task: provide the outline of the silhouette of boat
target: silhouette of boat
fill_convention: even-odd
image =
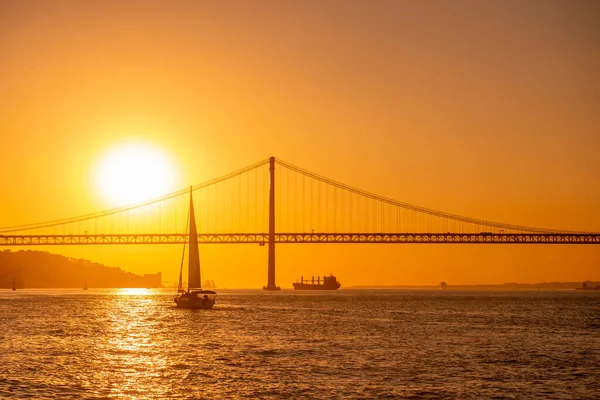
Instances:
[[[217,287],[214,280],[208,280],[208,279],[204,281],[204,288],[211,289],[217,288]]]
[[[293,283],[294,290],[336,290],[340,288],[341,284],[337,280],[335,276],[332,275],[328,276],[324,276],[322,282],[318,275],[316,283],[313,275],[312,280],[305,281],[302,276],[300,282]]]
[[[13,284],[12,291],[16,291],[17,290],[16,283],[16,274],[14,275]]]
[[[190,186],[189,228],[188,282],[187,290],[184,290],[182,282],[183,266],[184,261],[183,256],[180,268],[180,273],[177,296],[174,300],[178,308],[203,309],[212,309],[215,303],[216,292],[209,290],[203,290],[201,284],[201,278],[199,254],[198,241],[193,202],[192,189]],[[185,255],[185,243],[183,254]]]
[[[87,281],[86,279],[83,290],[88,290]]]

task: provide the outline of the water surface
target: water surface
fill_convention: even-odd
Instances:
[[[152,399],[175,398],[305,398],[309,399],[352,398],[599,398],[600,384],[600,293],[575,291],[533,291],[529,292],[346,290],[331,292],[306,292],[220,291],[214,310],[187,310],[174,308],[172,290],[92,290],[0,290],[0,398],[120,398]]]

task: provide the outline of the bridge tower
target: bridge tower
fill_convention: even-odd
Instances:
[[[275,157],[270,157],[269,162],[270,183],[269,194],[269,227],[268,250],[268,285],[263,287],[264,290],[275,291],[281,289],[275,283]]]

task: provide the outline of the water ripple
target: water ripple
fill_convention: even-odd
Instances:
[[[127,293],[112,291],[47,291],[25,290],[0,292],[0,397],[14,398],[133,399],[196,398],[307,399],[440,398],[598,398],[600,377],[600,295],[560,292],[483,292],[343,291],[322,294],[289,292],[271,295],[256,291],[231,291],[221,294],[214,310],[182,310],[172,307],[172,293],[158,290]]]

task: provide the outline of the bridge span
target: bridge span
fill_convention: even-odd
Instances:
[[[267,281],[266,290],[278,290],[275,281],[275,249],[277,244],[501,244],[548,245],[571,244],[587,245],[600,244],[600,232],[552,229],[504,223],[453,214],[403,202],[366,191],[309,171],[279,159],[271,157],[249,166],[192,187],[197,212],[198,238],[200,244],[256,244],[268,247]],[[140,203],[62,219],[10,226],[0,227],[0,246],[24,246],[168,244],[183,244],[188,241],[187,226],[189,215],[188,188]],[[275,166],[280,166],[275,186]]]
[[[434,244],[550,244],[600,244],[600,234],[532,233],[510,233],[506,234],[484,233],[475,234],[471,233],[309,233],[274,233],[274,243],[283,244],[287,243],[304,244]],[[188,242],[188,235],[180,232],[170,234],[90,234],[46,235],[0,235],[0,246],[37,246],[60,245],[107,245],[130,244],[182,244]],[[269,243],[269,233],[207,233],[198,235],[199,244],[255,244],[264,245]]]

